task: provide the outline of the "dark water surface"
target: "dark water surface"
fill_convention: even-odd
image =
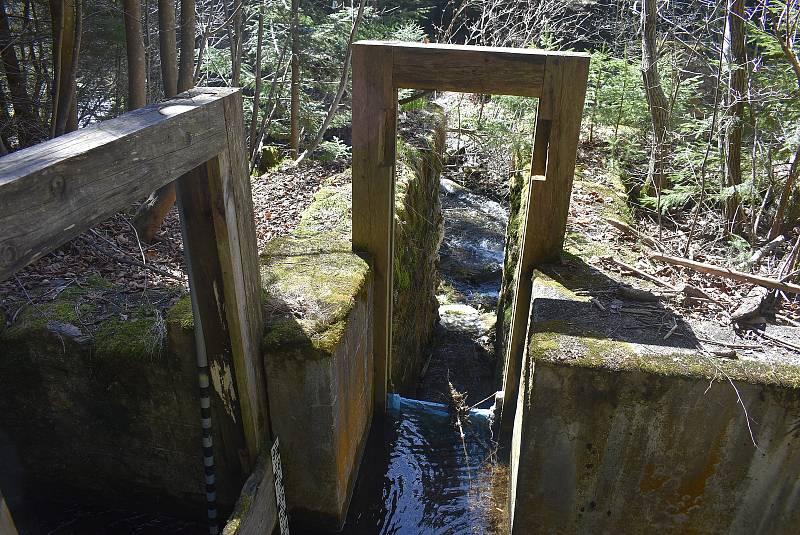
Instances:
[[[47,501],[31,505],[13,514],[20,535],[165,535],[169,534],[180,535],[208,535],[208,529],[204,524],[178,519],[162,514],[128,510],[122,508],[97,506],[90,504]]]
[[[463,424],[464,439],[445,406],[401,398],[382,423],[377,424],[366,450],[344,533],[352,535],[427,534],[448,535],[497,533],[496,524],[498,519],[493,488],[504,480],[494,460],[494,448],[487,411],[475,411]]]

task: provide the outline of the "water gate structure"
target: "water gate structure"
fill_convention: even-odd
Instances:
[[[510,518],[512,533],[599,532],[633,517],[643,529],[655,517],[668,533],[695,525],[698,531],[732,515],[725,505],[733,500],[748,514],[735,527],[779,528],[797,520],[800,462],[786,442],[797,407],[797,384],[766,380],[739,388],[762,399],[756,413],[772,426],[760,437],[765,458],[782,460],[781,470],[766,464],[768,476],[760,477],[755,453],[741,451],[741,433],[724,429],[740,414],[729,406],[708,425],[713,435],[712,448],[681,426],[664,426],[651,448],[625,448],[629,436],[639,441],[655,440],[644,419],[667,422],[686,414],[679,398],[697,370],[662,372],[643,367],[649,378],[628,380],[594,353],[577,368],[533,350],[533,342],[554,351],[552,339],[541,339],[536,329],[549,289],[535,267],[559,258],[564,240],[589,63],[585,54],[461,46],[364,41],[353,46],[352,242],[308,245],[307,235],[279,253],[257,251],[239,90],[200,87],[177,97],[0,158],[0,280],[164,185],[176,180],[189,282],[199,384],[205,492],[213,519],[217,488],[223,483],[243,490],[223,533],[247,535],[278,530],[283,486],[276,486],[274,444],[279,441],[287,504],[297,526],[336,531],[343,524],[371,424],[386,411],[390,385],[395,147],[398,88],[504,94],[539,98],[508,350],[505,359],[499,437],[511,449]],[[281,308],[265,298],[265,287],[288,270],[301,274],[293,295],[350,292],[330,305],[339,312],[336,328],[304,343],[308,350],[282,346],[282,332],[294,337],[302,329],[290,314],[278,325],[264,314]],[[697,457],[712,464],[665,474],[665,458],[678,465]],[[325,261],[335,262],[340,271],[320,287],[309,271],[325,271]],[[613,501],[615,476],[624,485],[626,500]],[[9,515],[0,502],[0,529],[14,529]],[[694,401],[702,403],[702,389],[688,388]],[[642,507],[641,496],[658,505],[652,510]],[[748,377],[731,375],[731,384]]]

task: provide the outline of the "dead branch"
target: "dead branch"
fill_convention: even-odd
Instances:
[[[800,285],[787,282],[783,282],[777,279],[756,275],[746,273],[705,263],[697,262],[683,258],[675,257],[659,254],[654,254],[649,256],[651,260],[658,260],[670,264],[689,268],[699,272],[705,273],[729,279],[795,294],[800,294]]]
[[[602,260],[608,261],[641,277],[665,288],[675,291],[681,291],[669,283],[662,280],[652,275],[612,257],[607,256],[602,258]]]
[[[623,222],[612,218],[604,218],[606,223],[620,231],[639,240],[643,243],[661,252],[664,251],[663,247],[654,239],[647,236]]]

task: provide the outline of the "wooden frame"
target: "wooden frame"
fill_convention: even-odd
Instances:
[[[529,186],[509,343],[504,376],[505,401],[502,419],[505,426],[512,423],[531,298],[531,278],[534,265],[557,259],[563,246],[581,118],[588,76],[589,58],[587,54],[537,50],[373,41],[360,41],[353,45],[353,250],[367,255],[372,262],[374,275],[374,325],[375,403],[379,410],[385,410],[390,366],[391,340],[395,143],[397,110],[397,88],[404,88],[517,95],[540,98],[535,132],[531,180]]]
[[[224,407],[227,421],[215,420],[214,425],[224,436],[231,466],[241,466],[245,478],[269,430],[260,348],[263,327],[260,277],[247,158],[244,153],[244,130],[241,94],[237,88],[196,88],[165,102],[143,108],[0,158],[0,281],[10,277],[14,272],[169,182],[177,180],[178,205],[181,213],[184,246],[193,305],[197,350],[208,357],[212,402]]]

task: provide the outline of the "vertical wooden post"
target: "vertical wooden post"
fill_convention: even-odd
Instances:
[[[229,463],[241,466],[243,477],[249,471],[267,434],[267,409],[259,347],[263,328],[260,279],[249,176],[245,154],[241,96],[238,91],[224,98],[224,112],[228,140],[220,154],[178,180],[178,203],[182,218],[184,248],[190,279],[191,295],[196,313],[194,320],[199,349],[205,346],[212,393],[212,403],[224,410],[215,410],[215,435],[224,437],[224,449],[221,453]]]
[[[395,165],[395,148],[397,93],[392,81],[393,55],[391,46],[355,43],[353,47],[352,146],[353,199],[352,203],[353,221],[352,239],[354,252],[367,254],[372,264],[374,280],[373,316],[374,320],[373,342],[374,354],[374,398],[377,414],[385,411],[387,390],[389,381],[392,304],[392,290]]]
[[[519,263],[517,269],[509,345],[505,359],[506,363],[503,386],[504,398],[501,420],[501,434],[508,438],[513,427],[522,361],[525,348],[532,293],[532,274],[535,265],[558,260],[563,246],[575,167],[577,147],[588,76],[588,58],[582,57],[549,55],[547,59],[542,93],[537,116],[529,186]]]
[[[0,490],[0,535],[17,535],[17,531],[13,519]]]

